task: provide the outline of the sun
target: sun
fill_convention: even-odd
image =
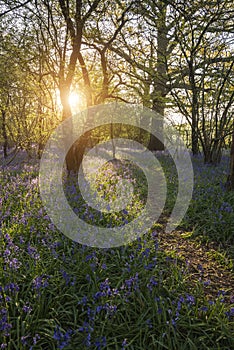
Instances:
[[[80,91],[74,90],[72,90],[67,98],[67,100],[70,106],[72,113],[76,113],[79,112],[84,109],[85,105],[85,100],[83,95]],[[56,89],[55,91],[55,95],[56,103],[59,109],[62,110],[63,106],[62,106],[60,93],[59,89]]]
[[[80,95],[77,93],[73,91],[73,92],[70,93],[69,98],[69,103],[71,108],[78,108],[79,105],[81,101],[80,100]]]

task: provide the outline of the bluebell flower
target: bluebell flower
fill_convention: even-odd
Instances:
[[[79,327],[78,331],[84,333],[82,332],[88,333],[90,329],[90,326],[88,322],[84,321],[83,324],[83,326]]]
[[[36,260],[39,260],[40,258],[40,254],[38,253],[36,248],[31,246],[32,245],[28,245],[27,250],[27,251],[30,256]]]
[[[49,278],[51,277],[43,274],[42,276],[39,276],[34,279],[33,282],[32,288],[35,289],[36,289],[37,292],[40,292],[40,289],[48,287],[49,283]]]
[[[30,313],[32,310],[32,308],[29,304],[29,302],[25,302],[27,303],[23,306],[22,310],[26,313]]]
[[[178,301],[177,304],[177,310],[180,311],[181,309],[182,304],[181,301]]]
[[[200,306],[200,311],[206,312],[207,310],[208,312],[208,307],[206,306],[202,306],[201,308]]]
[[[225,312],[226,315],[230,320],[233,316],[234,318],[234,308],[231,308],[229,311]]]
[[[75,278],[72,278],[72,276],[68,274],[65,270],[62,269],[60,270],[65,281],[66,286],[67,285],[71,284],[69,285],[74,285],[75,283]]]
[[[111,305],[108,303],[107,302],[104,306],[104,307],[107,312],[108,316],[113,316],[113,314],[115,314],[117,310],[117,306],[115,305]]]
[[[91,333],[89,332],[86,337],[84,344],[88,347],[92,346],[91,345]]]
[[[150,248],[146,248],[142,253],[143,258],[144,257],[148,257],[150,253]]]
[[[98,313],[102,312],[100,311],[103,310],[103,306],[102,305],[98,305],[96,308],[96,312]]]
[[[129,345],[127,343],[127,339],[125,338],[122,343],[122,345],[121,350],[125,350],[127,345]]]
[[[198,271],[199,269],[202,273],[204,271],[203,266],[200,264],[197,265]]]
[[[219,290],[218,293],[218,297],[221,296],[225,296],[226,292],[223,290]]]
[[[73,331],[70,329],[66,332],[65,333],[61,331],[59,326],[57,325],[54,331],[54,335],[53,337],[58,343],[58,348],[61,349],[65,348],[69,344]]]
[[[127,286],[128,290],[131,290],[133,288],[135,290],[139,289],[138,280],[138,273],[136,273],[135,276],[132,277],[126,280],[125,281],[125,285]]]
[[[211,281],[209,280],[205,281],[204,280],[203,285],[206,286],[210,285]]]
[[[109,296],[113,293],[111,293],[110,283],[109,285],[109,281],[108,277],[105,281],[100,283],[100,289],[101,291],[105,291],[107,293],[105,294]]]
[[[189,305],[195,305],[195,300],[194,296],[187,294],[186,296],[186,300]]]
[[[154,286],[158,285],[158,283],[155,277],[156,276],[151,276],[149,283],[148,282],[147,287],[150,291],[151,293],[152,291]]]
[[[9,332],[12,327],[13,326],[9,323],[8,322],[8,318],[7,309],[3,308],[0,311],[0,331],[2,331],[4,336],[9,336]]]
[[[11,252],[8,248],[4,251],[3,256],[4,257],[6,257],[11,255]]]
[[[12,282],[8,284],[4,287],[4,289],[5,291],[16,292],[20,291],[19,290],[19,286],[16,284]]]
[[[86,305],[88,300],[87,296],[84,296],[78,303],[78,305],[82,305],[85,306]]]
[[[104,337],[97,338],[94,343],[94,344],[97,348],[97,350],[101,350],[103,346],[104,348],[106,345],[106,337],[102,336]]]
[[[10,269],[14,270],[18,270],[22,264],[21,263],[17,258],[14,258],[8,262]]]
[[[103,291],[99,291],[95,293],[93,297],[96,302],[98,299],[106,296],[106,293]]]

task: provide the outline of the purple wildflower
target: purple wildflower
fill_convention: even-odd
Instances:
[[[40,289],[48,287],[49,283],[48,281],[50,277],[51,276],[44,275],[36,277],[33,281],[33,285],[32,288],[34,289],[39,293],[40,293]]]
[[[61,331],[59,326],[56,326],[55,331],[54,329],[54,334],[53,338],[58,342],[58,349],[62,349],[68,345],[70,341],[73,331],[70,328],[67,332],[63,332]]]
[[[125,350],[125,349],[128,344],[127,343],[127,339],[125,338],[122,343],[122,347],[121,350]]]
[[[0,310],[0,331],[3,331],[3,335],[5,336],[9,336],[9,332],[12,327],[12,326],[8,321],[7,309],[4,308]]]

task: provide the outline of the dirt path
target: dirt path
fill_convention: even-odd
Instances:
[[[220,294],[224,294],[224,301],[230,303],[234,303],[234,275],[232,271],[232,262],[225,255],[225,253],[220,252],[214,244],[204,244],[191,237],[191,232],[179,231],[174,231],[170,233],[166,233],[161,229],[158,236],[159,240],[159,247],[176,260],[177,264],[185,270],[188,282],[194,284],[202,282],[205,294],[207,298],[216,297]]]

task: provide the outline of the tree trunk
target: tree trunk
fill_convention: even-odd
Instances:
[[[71,109],[69,103],[69,101],[70,85],[63,83],[64,84],[60,84],[60,97],[63,108],[63,121],[64,121],[71,117],[72,115]],[[76,172],[77,170],[76,160],[75,155],[75,145],[73,144],[70,148],[66,155],[66,163],[68,174],[72,172]],[[72,123],[69,127],[69,131],[68,128],[68,124],[66,130],[63,130],[64,136],[65,148],[69,140],[73,131],[73,128]]]
[[[189,62],[189,80],[191,85],[192,91],[192,126],[191,124],[192,130],[192,141],[191,139],[192,145],[192,151],[193,155],[198,155],[199,151],[198,138],[198,93],[195,78],[194,62],[194,58],[192,55]]]
[[[157,101],[155,106],[154,104],[152,110],[158,113],[159,113],[157,117],[152,119],[151,128],[152,131],[154,131],[158,130],[161,136],[161,139],[163,139],[163,124],[164,108],[160,108],[163,107],[158,104]],[[148,145],[148,149],[152,151],[163,150],[164,150],[164,144],[156,137],[151,132],[150,137],[149,143]],[[158,111],[159,109],[161,112],[160,114]]]
[[[204,158],[204,162],[205,164],[209,164],[216,165],[220,163],[222,155],[222,149],[221,144],[218,143],[214,145],[210,147],[210,146],[204,149],[203,147]]]
[[[160,13],[159,17],[157,21],[157,30],[158,34],[157,41],[157,58],[156,73],[154,81],[153,102],[152,110],[159,114],[159,117],[152,121],[152,130],[158,130],[163,138],[163,121],[165,106],[165,99],[167,92],[166,86],[167,78],[167,71],[166,60],[168,41],[167,34],[168,30],[166,24],[166,13],[167,5],[162,1],[160,1],[158,7]],[[164,144],[157,138],[151,133],[148,148],[150,150],[164,150]]]
[[[42,131],[43,127],[42,125],[43,121],[43,117],[42,100],[42,93],[43,92],[39,91],[38,106],[38,140],[37,155],[38,159],[41,159],[43,148],[43,136]],[[41,89],[41,70],[39,73],[39,85]]]
[[[233,130],[232,138],[232,142],[230,156],[230,170],[226,185],[228,190],[234,190],[234,132]]]
[[[2,128],[3,144],[3,152],[4,158],[7,158],[8,139],[7,135],[6,126],[6,111],[4,110],[0,111],[2,112]]]
[[[191,139],[192,143],[192,154],[194,155],[198,155],[199,151],[198,143],[198,139],[197,124],[197,119],[195,114],[193,114],[192,117],[192,141]]]
[[[38,60],[39,58],[38,65],[38,82],[39,88],[38,107],[38,130],[39,128],[37,155],[38,159],[41,159],[42,154],[44,146],[43,145],[43,87],[42,83],[43,75],[43,50],[39,42],[39,38],[37,34],[37,38],[39,55]]]

